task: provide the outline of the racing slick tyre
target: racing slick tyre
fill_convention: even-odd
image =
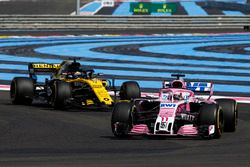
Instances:
[[[128,136],[128,133],[131,128],[132,123],[132,119],[131,112],[132,104],[128,102],[117,102],[114,107],[112,112],[111,123],[112,133],[113,131],[114,136],[119,137],[124,137]]]
[[[224,131],[227,132],[234,132],[236,129],[237,124],[238,114],[237,102],[235,100],[231,99],[216,99],[217,104],[221,107],[223,111],[224,125]]]
[[[140,88],[138,83],[134,81],[126,81],[128,82],[124,82],[121,87],[120,90],[120,99],[123,100],[130,100],[132,99],[141,97],[141,93]]]
[[[34,84],[32,79],[27,77],[16,77],[12,80],[10,90],[10,94],[11,100],[13,104],[21,104],[30,105],[32,103],[34,94]]]
[[[216,104],[203,104],[199,112],[198,120],[199,130],[203,138],[208,138],[208,139],[212,138],[217,139],[221,137],[223,130],[223,113],[221,108]],[[210,135],[210,125],[214,125],[214,133],[211,133]]]
[[[65,109],[65,108],[67,104],[67,98],[68,100],[71,96],[71,87],[69,83],[62,81],[54,81],[52,89],[52,106],[56,109]]]

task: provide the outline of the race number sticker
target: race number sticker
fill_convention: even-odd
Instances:
[[[167,123],[165,122],[161,122],[160,127],[160,129],[166,129],[167,127]]]

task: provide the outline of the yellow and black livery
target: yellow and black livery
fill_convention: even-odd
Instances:
[[[95,107],[108,108],[113,106],[113,100],[109,94],[108,90],[114,89],[114,80],[106,80],[99,74],[95,74],[93,69],[82,67],[80,63],[75,60],[67,60],[59,64],[30,63],[28,66],[29,77],[16,77],[12,80],[11,87],[10,95],[13,103],[20,104],[30,104],[34,98],[41,97],[55,108],[65,108],[66,106],[89,107]],[[43,74],[50,75],[50,79],[46,78],[44,83],[37,82],[37,74]]]

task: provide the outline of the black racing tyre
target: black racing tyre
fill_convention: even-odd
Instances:
[[[128,133],[131,128],[132,122],[132,117],[131,112],[132,104],[128,102],[117,102],[114,107],[112,112],[111,123],[112,133],[113,131],[114,136],[119,137],[124,137],[128,136]]]
[[[121,86],[120,91],[120,99],[123,100],[129,100],[137,98],[140,98],[141,97],[141,93],[140,88],[138,83],[134,81],[128,81],[124,82]]]
[[[67,104],[67,98],[68,100],[71,96],[71,87],[69,83],[63,81],[59,81],[57,80],[55,81],[54,82],[52,88],[52,106],[56,109],[65,109],[65,108]]]
[[[223,111],[224,125],[224,131],[227,132],[234,132],[236,130],[238,115],[238,109],[237,102],[235,100],[231,99],[216,99],[217,104],[221,107]]]
[[[32,103],[34,95],[34,88],[35,90],[34,84],[32,79],[27,77],[16,77],[12,80],[10,90],[10,97],[13,104],[21,104],[30,105]]]
[[[205,138],[212,138],[217,139],[221,137],[223,130],[223,114],[222,110],[219,106],[219,105],[213,103],[211,104],[203,104],[201,108],[200,109],[198,119],[198,124],[200,127],[200,129],[205,128],[207,128],[203,135],[202,133],[201,135]],[[208,132],[208,126],[210,125],[215,125],[214,134],[209,135]]]

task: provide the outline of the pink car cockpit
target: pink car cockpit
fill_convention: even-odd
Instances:
[[[186,89],[177,89],[173,88],[175,89],[167,88],[169,89],[161,89],[160,91],[159,98],[160,96],[160,101],[164,101],[173,102],[171,103],[182,100],[187,100],[191,97],[194,97],[194,92],[191,91]]]

